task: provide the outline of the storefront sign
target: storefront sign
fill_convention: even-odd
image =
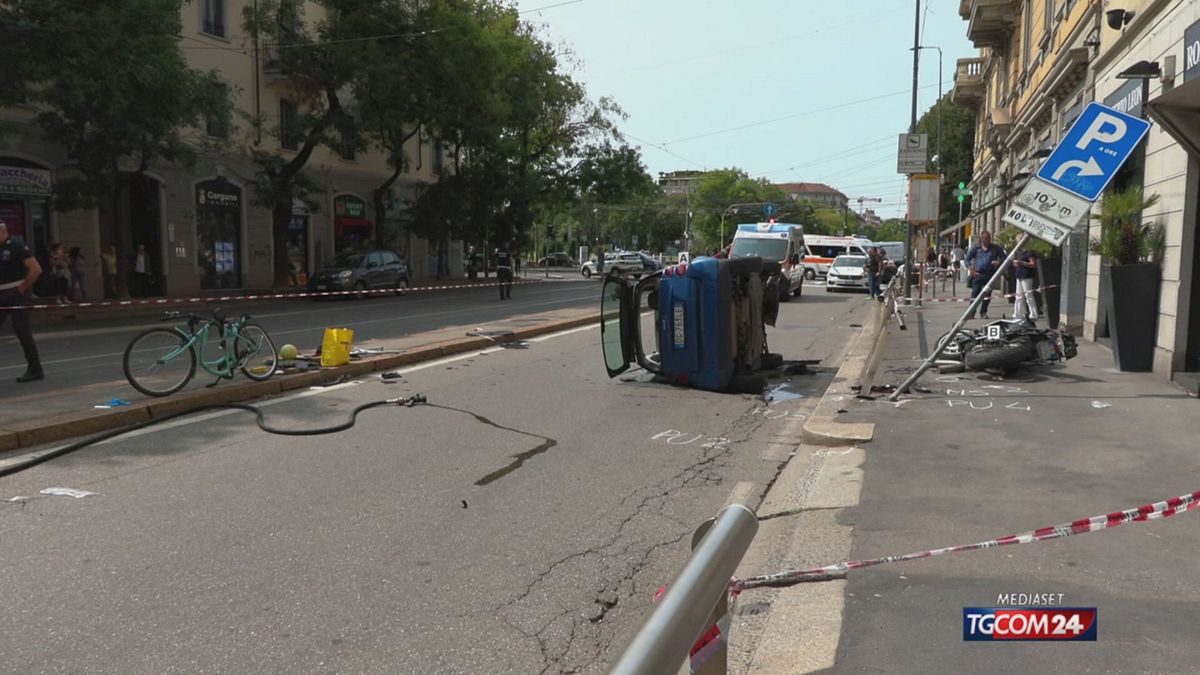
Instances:
[[[223,181],[215,180],[197,184],[196,204],[201,208],[240,209],[241,191],[236,185]]]
[[[345,195],[336,197],[334,203],[335,215],[340,218],[349,218],[360,219],[365,217],[366,211],[366,205],[364,200],[353,196]]]
[[[51,195],[51,172],[47,170],[0,165],[0,195],[19,195],[24,196],[47,197]]]
[[[1200,20],[1187,28],[1184,33],[1184,62],[1183,81],[1187,82],[1200,76]]]
[[[1143,105],[1142,94],[1142,80],[1129,80],[1117,90],[1104,99],[1103,104],[1125,114],[1141,118]]]

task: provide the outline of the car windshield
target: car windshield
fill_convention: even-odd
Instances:
[[[786,256],[788,240],[781,238],[773,239],[767,238],[735,238],[731,251],[731,257],[759,257],[769,261],[782,261]]]
[[[883,250],[889,259],[896,260],[902,259],[904,257],[903,250],[903,244],[887,244],[885,245],[879,245]]]
[[[865,265],[867,259],[863,256],[840,256],[834,261],[833,266],[838,267],[861,267]]]
[[[352,254],[342,254],[335,258],[333,262],[328,265],[329,267],[344,268],[356,268],[360,266],[364,258],[364,254],[358,253]]]

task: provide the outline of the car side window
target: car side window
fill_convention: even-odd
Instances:
[[[382,265],[384,261],[381,253],[375,252],[369,253],[368,262],[368,266],[375,266]]]
[[[396,264],[401,262],[397,255],[392,252],[388,251],[382,253],[384,264]]]

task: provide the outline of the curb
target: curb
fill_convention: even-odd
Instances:
[[[410,348],[401,352],[353,362],[345,366],[273,378],[264,382],[240,382],[232,386],[190,392],[160,399],[142,401],[128,407],[105,411],[88,410],[63,413],[40,419],[16,423],[0,430],[0,454],[122,427],[143,421],[156,419],[213,404],[230,403],[274,396],[286,392],[332,382],[344,376],[356,376],[434,360],[448,356],[487,348],[582,326],[599,323],[599,312],[593,314],[515,329],[512,333],[493,338],[467,337]]]
[[[886,340],[887,326],[886,307],[880,303],[878,307],[870,313],[867,324],[861,331],[815,409],[802,428],[802,442],[812,445],[842,446],[865,442],[873,439],[875,425],[871,423],[841,423],[836,420],[840,406],[839,398],[857,395],[853,388],[869,382],[880,360]]]

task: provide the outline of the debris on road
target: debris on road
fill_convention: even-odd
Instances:
[[[40,490],[40,494],[52,496],[64,496],[79,499],[84,497],[97,495],[98,493],[71,488],[61,487],[51,487]]]

